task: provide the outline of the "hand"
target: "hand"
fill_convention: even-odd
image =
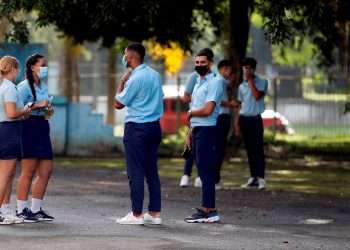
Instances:
[[[49,101],[48,100],[45,100],[41,101],[35,104],[34,106],[37,108],[43,108],[48,107],[49,103]]]
[[[22,110],[23,116],[27,116],[28,115],[32,112],[32,108],[26,105],[27,106],[24,106]]]
[[[54,113],[54,108],[52,106],[48,106],[48,116],[51,117]]]
[[[186,138],[186,139],[185,143],[187,148],[189,149],[193,148],[191,147],[192,145],[192,134],[193,133],[189,132]]]
[[[124,83],[128,80],[132,72],[131,68],[130,70],[129,68],[126,73],[125,72],[121,79],[121,82]]]

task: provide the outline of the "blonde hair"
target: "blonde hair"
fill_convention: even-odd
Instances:
[[[0,60],[0,73],[1,75],[5,75],[11,72],[12,69],[17,69],[19,68],[19,64],[18,60],[14,57],[10,56],[3,56]]]

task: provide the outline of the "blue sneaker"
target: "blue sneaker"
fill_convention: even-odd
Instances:
[[[193,214],[189,217],[185,218],[185,221],[189,223],[212,223],[217,222],[221,219],[220,218],[217,211],[212,211],[208,213],[207,213],[202,210],[198,208],[196,208],[197,212]]]
[[[41,209],[37,212],[32,214],[34,215],[34,217],[40,221],[53,221],[54,219],[54,217],[50,215],[45,211],[40,208]]]
[[[20,218],[22,218],[24,223],[35,223],[39,221],[34,215],[29,208],[25,208],[21,213],[17,213],[17,210],[16,212],[16,216]]]

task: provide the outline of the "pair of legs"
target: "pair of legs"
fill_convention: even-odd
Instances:
[[[202,183],[202,210],[207,213],[215,210],[215,174],[216,172],[215,165],[217,157],[216,146],[216,142],[217,130],[216,126],[204,126],[202,127],[195,127],[192,132],[193,148],[193,152],[197,166],[198,170]]]
[[[161,130],[159,122],[139,123],[134,123],[130,122],[125,124],[124,143],[126,153],[127,173],[128,174],[133,215],[136,217],[140,217],[143,212],[144,188],[144,180],[146,179],[149,192],[149,207],[148,205],[149,214],[156,217],[160,217],[161,205],[161,194],[160,183],[157,164],[157,153],[161,138]]]
[[[222,114],[218,116],[217,121],[217,159],[216,168],[215,183],[217,184],[220,182],[221,178],[221,173],[220,175],[222,165],[225,158],[227,139],[231,124],[231,116],[228,114]]]
[[[51,176],[53,169],[53,165],[52,160],[48,159],[22,159],[21,166],[21,171],[20,175],[18,179],[16,191],[17,191],[17,201],[27,201],[30,189],[32,186],[32,198],[34,199],[43,200],[49,180]],[[34,182],[33,183],[33,179],[36,174]]]
[[[265,178],[265,160],[263,144],[263,124],[261,116],[260,116],[248,117],[244,116],[240,116],[239,122],[240,128],[248,157],[248,161],[250,169],[250,174],[252,178]]]

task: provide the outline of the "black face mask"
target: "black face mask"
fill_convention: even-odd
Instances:
[[[201,76],[203,76],[207,74],[209,70],[209,67],[206,65],[202,65],[204,66],[195,66],[195,71]]]

